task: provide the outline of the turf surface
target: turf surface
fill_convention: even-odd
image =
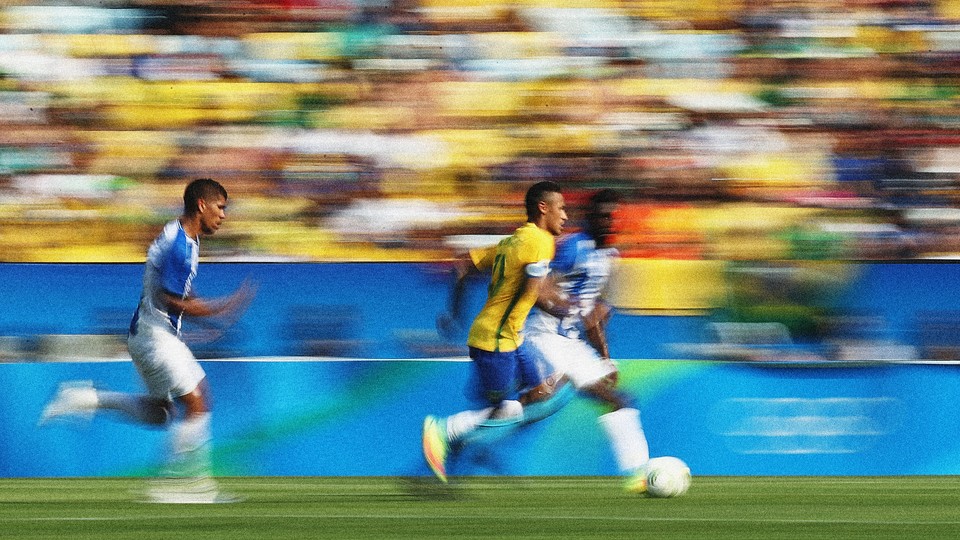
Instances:
[[[960,538],[960,477],[776,477],[696,477],[688,495],[675,499],[653,499],[625,494],[617,478],[471,477],[445,486],[426,478],[227,478],[220,481],[226,489],[245,498],[243,503],[213,505],[160,505],[135,502],[131,493],[143,485],[143,479],[0,479],[0,538],[132,539],[181,538],[267,539],[502,538],[545,539],[570,538],[735,539]]]

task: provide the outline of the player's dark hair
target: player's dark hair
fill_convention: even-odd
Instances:
[[[528,190],[525,197],[525,204],[528,222],[534,222],[539,216],[539,203],[545,201],[548,193],[561,193],[560,187],[557,183],[550,181],[541,181],[531,186]]]
[[[209,178],[199,178],[190,182],[185,189],[183,197],[184,203],[184,212],[188,215],[193,215],[199,210],[198,205],[201,199],[206,200],[221,196],[226,200],[228,196],[226,189],[218,182]]]
[[[620,201],[620,195],[615,190],[607,188],[608,189],[603,189],[596,192],[590,197],[589,203],[591,211],[595,211],[599,206],[604,204],[619,203]]]

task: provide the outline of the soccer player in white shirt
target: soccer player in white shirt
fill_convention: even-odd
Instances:
[[[544,368],[553,371],[553,378],[562,380],[556,387],[560,392],[564,377],[580,392],[606,405],[611,411],[600,416],[599,421],[610,442],[619,467],[628,477],[626,489],[633,492],[643,492],[646,488],[644,467],[649,458],[648,446],[639,418],[639,412],[631,403],[630,398],[616,388],[617,367],[610,359],[605,330],[612,308],[603,301],[602,295],[608,283],[618,252],[609,244],[613,231],[613,214],[619,200],[613,190],[602,190],[591,196],[585,230],[559,239],[548,282],[559,290],[560,295],[543,295],[530,315],[525,329],[530,355]],[[525,423],[536,421],[555,411],[563,401],[557,393],[550,399],[538,398],[525,407]],[[549,299],[563,298],[561,306]]]
[[[145,495],[155,502],[188,503],[228,502],[229,498],[220,493],[210,474],[210,419],[209,392],[204,371],[182,338],[180,331],[183,316],[208,317],[237,315],[248,304],[253,295],[253,288],[246,282],[229,297],[207,300],[192,295],[192,282],[197,272],[200,235],[213,235],[225,220],[228,197],[225,187],[211,179],[204,178],[192,181],[185,189],[183,213],[178,219],[168,222],[147,252],[141,299],[130,324],[128,347],[132,360],[148,391],[146,395],[112,392],[95,388],[88,382],[65,383],[42,413],[41,424],[60,417],[92,417],[97,410],[114,410],[140,424],[169,427],[169,458],[166,472],[173,480],[154,484]]]

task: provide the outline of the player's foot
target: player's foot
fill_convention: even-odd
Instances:
[[[166,478],[152,481],[139,497],[144,502],[162,504],[226,504],[240,502],[242,498],[221,491],[213,479],[200,477],[202,478]]]
[[[432,416],[427,416],[424,421],[422,442],[423,446],[423,453],[428,464],[436,476],[443,482],[447,482],[446,467],[446,460],[449,447],[444,422]]]
[[[641,466],[629,475],[624,485],[624,488],[628,493],[643,494],[647,492],[647,470],[645,466]]]
[[[171,492],[161,493],[147,492],[142,500],[144,502],[158,504],[230,504],[240,502],[243,500],[236,496],[217,491],[209,494],[181,493]]]
[[[89,420],[94,414],[98,405],[97,393],[90,381],[75,381],[63,383],[59,387],[57,393],[44,409],[38,424],[43,425],[55,419],[64,418],[70,418],[82,420]]]

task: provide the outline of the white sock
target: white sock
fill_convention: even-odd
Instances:
[[[639,418],[639,410],[632,408],[623,408],[601,416],[598,420],[606,434],[621,472],[631,472],[645,464],[649,459],[649,448]]]
[[[118,411],[136,422],[154,425],[161,425],[166,423],[169,417],[169,411],[156,401],[141,395],[96,390],[98,408]]]
[[[171,473],[177,476],[209,476],[211,472],[210,442],[211,438],[211,413],[202,413],[184,419],[173,424],[170,429],[170,461]]]
[[[513,420],[520,421],[523,417],[523,406],[519,401],[513,400],[505,400],[500,403],[498,408],[492,413],[490,418],[496,420]]]
[[[494,409],[493,407],[489,407],[481,410],[473,410],[463,411],[447,417],[446,422],[446,429],[448,442],[456,442],[475,430],[478,425],[489,418]]]

